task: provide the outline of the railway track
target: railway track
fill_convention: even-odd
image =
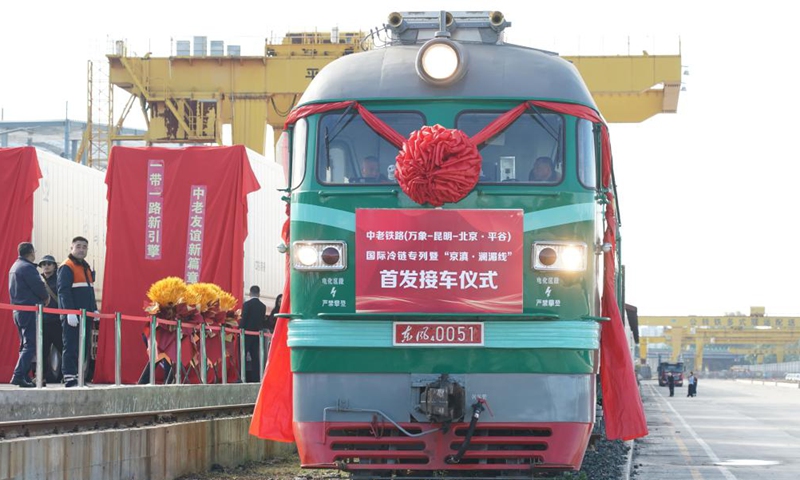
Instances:
[[[5,440],[17,438],[26,438],[49,435],[69,434],[114,429],[136,428],[171,423],[176,423],[210,419],[252,415],[254,403],[231,405],[195,407],[179,409],[118,414],[96,415],[0,422],[0,440]]]

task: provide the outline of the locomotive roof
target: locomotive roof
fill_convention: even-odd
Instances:
[[[420,45],[393,46],[345,56],[329,64],[320,71],[302,96],[299,105],[335,100],[358,99],[399,98],[472,97],[522,99],[557,99],[597,108],[590,93],[574,65],[552,53],[510,44],[499,45],[493,44],[461,43],[466,52],[467,70],[464,77],[447,87],[429,85],[416,74],[415,61]]]

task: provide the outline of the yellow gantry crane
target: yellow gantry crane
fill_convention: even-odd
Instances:
[[[769,345],[769,353],[776,353],[778,363],[783,362],[785,354],[793,354],[797,349],[797,343],[800,339],[800,317],[769,317],[755,312],[749,316],[717,316],[713,317],[701,316],[672,317],[660,316],[638,316],[638,326],[655,326],[664,327],[664,333],[660,336],[639,336],[640,359],[647,358],[648,344],[665,343],[671,346],[671,362],[676,362],[684,346],[695,344],[695,369],[702,369],[704,347],[711,344],[730,345],[759,345],[755,348],[765,349],[764,345]]]
[[[280,45],[266,43],[263,56],[209,55],[181,55],[166,57],[128,56],[124,45],[109,57],[109,83],[132,94],[118,120],[109,126],[108,142],[138,140],[150,143],[222,143],[222,125],[230,124],[233,144],[242,144],[262,154],[267,150],[266,127],[271,124],[276,139],[280,135],[285,119],[311,81],[324,66],[343,55],[356,54],[371,45],[361,32],[329,33],[288,33]],[[676,113],[681,83],[681,55],[645,55],[638,56],[563,57],[576,64],[607,122],[620,123],[640,122],[660,113]],[[147,133],[138,136],[121,135],[121,126],[138,98],[147,121]]]
[[[242,144],[262,154],[266,151],[266,127],[268,123],[276,129],[275,138],[279,136],[284,121],[310,82],[323,67],[338,57],[360,51],[363,35],[359,32],[345,32],[331,40],[331,33],[289,33],[280,45],[265,44],[264,56],[213,55],[182,55],[167,57],[128,57],[124,46],[109,56],[109,83],[130,92],[131,96],[118,121],[111,127],[110,141],[143,140],[150,143],[222,143],[222,125],[230,124],[233,144]],[[119,131],[137,98],[140,102],[147,122],[147,132],[140,136],[121,135]]]

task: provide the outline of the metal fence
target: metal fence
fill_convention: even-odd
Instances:
[[[800,373],[800,361],[791,361],[793,362],[788,362],[753,365],[748,365],[745,367],[751,371],[757,371],[766,373],[768,372],[776,374]]]
[[[149,353],[149,385],[156,385],[157,352],[158,348],[156,331],[158,326],[174,327],[176,335],[176,358],[170,364],[173,372],[177,369],[177,374],[173,376],[177,385],[184,381],[184,366],[181,360],[184,330],[188,328],[199,335],[199,344],[200,360],[196,366],[199,370],[198,375],[202,384],[208,384],[207,336],[209,331],[218,332],[221,349],[221,384],[228,384],[226,345],[226,334],[230,333],[237,336],[239,353],[239,377],[243,383],[246,377],[246,361],[245,336],[259,336],[259,378],[263,379],[267,353],[272,336],[268,331],[251,332],[240,328],[227,328],[223,325],[209,325],[205,323],[174,321],[157,318],[154,314],[148,317],[129,316],[119,313],[107,314],[88,312],[84,309],[72,310],[45,308],[40,304],[35,306],[0,304],[0,309],[36,312],[36,388],[43,388],[44,353],[43,348],[43,313],[64,315],[71,314],[79,315],[78,382],[79,386],[85,386],[84,373],[86,354],[86,321],[114,321],[114,361],[115,385],[122,385],[121,359],[122,343],[121,333],[123,320],[150,324]]]

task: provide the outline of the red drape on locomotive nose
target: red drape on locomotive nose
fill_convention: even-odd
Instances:
[[[18,243],[31,241],[33,225],[33,207],[34,193],[39,186],[39,180],[42,176],[35,147],[19,147],[17,148],[0,148],[0,203],[3,207],[0,213],[0,225],[3,225],[3,233],[0,239],[0,303],[9,304],[9,270],[18,257]],[[12,310],[0,309],[0,381],[7,382],[11,377],[18,358],[20,340],[13,319]],[[43,254],[50,253],[37,251],[37,261]]]
[[[601,116],[591,108],[580,105],[543,101],[528,101],[505,113],[470,139],[477,144],[484,142],[504,129],[531,107],[538,107],[588,120],[602,125],[602,185],[607,199],[604,241],[613,247],[604,254],[604,292],[602,300],[602,315],[611,319],[601,325],[601,382],[607,438],[627,440],[646,436],[648,432],[646,421],[620,312],[616,299],[616,241],[617,223],[614,198],[611,182],[612,160],[608,130]],[[270,366],[261,389],[280,392],[271,395],[282,395],[277,407],[273,398],[270,404],[261,401],[267,396],[260,395],[256,410],[262,418],[255,414],[250,433],[267,438],[283,441],[293,441],[293,436],[285,425],[291,425],[291,376],[288,350],[284,330],[280,339],[277,325],[270,352]],[[356,102],[335,102],[337,103],[308,105],[295,110],[288,118],[285,127],[306,116],[327,111],[355,106],[371,128],[400,149],[402,136]],[[284,290],[284,302],[282,310],[288,312],[289,286]],[[288,411],[280,405],[288,405],[289,416],[280,418],[279,407],[284,414]],[[261,435],[262,431],[277,432],[274,436]],[[278,373],[269,374],[273,368],[286,370]],[[254,430],[257,421],[260,428]],[[276,358],[273,363],[273,349]]]
[[[293,412],[292,393],[293,385],[290,364],[290,350],[287,344],[288,336],[288,318],[278,318],[275,327],[270,345],[267,362],[267,368],[261,386],[249,429],[250,434],[261,438],[284,442],[294,442],[293,425]],[[285,282],[280,313],[291,313],[290,284],[289,278],[290,270],[289,256],[287,253],[285,261]],[[285,245],[289,245],[290,217],[290,209],[287,203],[287,218],[282,228],[282,238]]]
[[[533,105],[585,119],[601,125],[602,147],[602,185],[607,199],[606,210],[606,229],[604,233],[604,242],[612,246],[611,250],[604,253],[604,286],[602,302],[602,315],[611,319],[601,325],[601,366],[600,370],[606,431],[606,436],[610,439],[628,440],[648,435],[645,416],[618,304],[616,298],[616,247],[617,230],[616,205],[611,183],[612,160],[608,127],[594,110],[584,106],[551,102],[531,101]]]

